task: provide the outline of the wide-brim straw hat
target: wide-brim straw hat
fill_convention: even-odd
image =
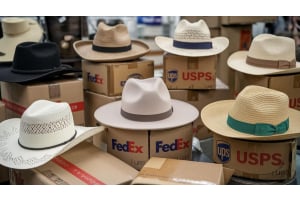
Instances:
[[[139,58],[150,52],[150,47],[145,43],[141,41],[137,40],[131,40],[128,30],[125,24],[118,24],[114,26],[109,26],[102,22],[100,22],[96,33],[93,40],[80,40],[73,43],[73,46],[76,53],[82,58],[89,61],[102,62],[123,61],[134,60]]]
[[[210,31],[205,21],[201,19],[197,22],[191,23],[185,19],[182,19],[178,24],[175,30],[174,34],[174,38],[163,36],[159,36],[155,37],[155,42],[158,46],[160,48],[169,53],[177,55],[191,57],[195,57],[210,56],[218,54],[222,52],[227,48],[229,44],[229,40],[225,37],[219,37],[211,38]]]
[[[35,168],[44,164],[51,160],[53,158],[63,153],[83,141],[99,133],[105,129],[102,127],[90,127],[76,126],[74,125],[72,113],[69,105],[64,102],[58,103],[45,100],[37,100],[26,109],[21,118],[14,118],[3,121],[0,124],[0,141],[1,145],[0,160],[0,164],[6,167],[16,169],[28,169]]]
[[[43,36],[43,30],[39,24],[38,22],[33,19],[29,18],[13,17],[6,17],[1,19],[1,23],[3,32],[3,36],[0,40],[0,62],[12,62],[14,55],[16,46],[20,43],[25,42],[39,42],[42,40]]]
[[[287,95],[281,92],[271,89],[259,86],[250,85],[244,88],[239,94],[235,100],[224,100],[211,103],[204,107],[201,112],[201,118],[205,126],[216,134],[231,138],[240,139],[259,141],[276,141],[296,138],[300,136],[300,111],[290,108],[289,107],[289,99]]]
[[[238,51],[230,55],[227,61],[228,66],[233,69],[240,72],[247,74],[254,75],[273,75],[288,74],[300,72],[300,62],[296,62],[296,56],[295,43],[294,39],[288,37],[272,35],[273,34],[260,34],[254,38],[252,42],[248,51]]]
[[[132,78],[128,79],[123,89],[122,98],[120,101],[113,102],[100,107],[95,111],[94,115],[95,119],[105,126],[129,130],[157,130],[168,129],[182,126],[193,122],[199,115],[199,110],[192,105],[182,101],[171,99],[168,89],[161,78],[153,77],[154,78],[142,79],[138,79]]]

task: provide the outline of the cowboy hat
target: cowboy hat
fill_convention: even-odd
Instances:
[[[295,41],[291,38],[282,36],[278,36],[270,34],[260,34],[253,39],[249,49],[249,51],[238,51],[230,55],[227,61],[228,66],[233,69],[240,72],[253,75],[271,75],[293,73],[300,72],[300,63],[296,62],[296,58]]]
[[[133,60],[138,58],[144,55],[150,51],[149,46],[143,42],[136,40],[131,40],[126,25],[122,24],[118,24],[114,26],[109,26],[102,22],[100,22],[96,33],[93,40],[80,40],[73,43],[74,49],[79,56],[86,60],[91,61],[101,62],[116,61],[120,61]]]
[[[6,67],[0,68],[0,81],[20,83],[39,80],[43,80],[47,78],[73,72],[80,72],[80,69],[76,69],[68,65],[62,64],[61,65],[58,47],[56,43],[52,42],[39,43],[35,42],[24,42],[17,45],[13,61],[11,67]]]
[[[168,90],[162,79],[157,77],[152,77],[154,78],[140,79],[131,78],[127,80],[122,93],[122,97],[120,101],[113,102],[100,107],[94,112],[95,119],[104,125],[111,127],[130,130],[157,130],[173,128],[185,125],[194,121],[199,116],[199,111],[193,106],[185,102],[177,100],[172,100]]]
[[[16,46],[20,43],[29,41],[34,42],[38,42],[42,40],[43,34],[43,30],[40,26],[37,21],[34,20],[29,18],[9,17],[4,17],[6,18],[2,18],[1,22],[3,31],[3,36],[0,40],[0,62],[12,62],[15,51]]]
[[[28,169],[40,166],[46,163],[55,157],[70,149],[76,145],[94,135],[99,133],[105,129],[102,127],[91,127],[75,126],[71,109],[68,103],[64,102],[57,103],[46,100],[37,100],[28,107],[20,118],[14,118],[3,121],[0,124],[0,164],[10,168],[19,169]]]
[[[215,133],[223,136],[237,139],[256,140],[267,141],[282,140],[300,137],[300,112],[289,107],[289,98],[285,93],[271,89],[259,86],[250,85],[246,87],[240,92],[235,100],[227,100],[219,101],[209,104],[202,109],[201,114],[202,121],[206,127]]]
[[[178,24],[175,30],[174,35],[174,39],[169,37],[159,36],[155,37],[155,43],[162,49],[167,52],[178,55],[182,56],[193,57],[198,57],[215,55],[220,53],[226,49],[229,44],[229,40],[225,37],[219,37],[211,38],[210,31],[205,21],[201,19],[197,22],[191,23],[183,18]]]

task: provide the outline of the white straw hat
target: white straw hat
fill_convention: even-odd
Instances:
[[[113,102],[100,107],[95,111],[94,115],[97,121],[104,125],[117,128],[132,130],[157,130],[173,128],[185,125],[194,121],[199,116],[199,111],[193,106],[185,102],[177,100],[172,100],[170,97],[169,91],[161,78],[153,77],[154,78],[142,79],[137,79],[131,78],[127,80],[123,89],[121,101]]]
[[[202,109],[201,116],[204,125],[215,133],[227,137],[251,140],[263,140],[267,141],[274,140],[282,140],[300,137],[300,111],[290,108],[289,107],[289,98],[285,93],[264,87],[251,85],[244,88],[239,94],[235,100],[227,100],[219,101],[209,104]]]
[[[34,168],[44,164],[56,156],[61,154],[90,137],[102,131],[104,127],[88,127],[76,126],[74,125],[73,116],[69,104],[64,102],[58,103],[45,100],[37,100],[28,107],[20,118],[15,118],[6,120],[0,123],[0,164],[10,168],[21,169],[25,169]]]
[[[250,46],[249,51],[238,51],[234,53],[228,58],[227,63],[229,67],[237,71],[248,74],[255,75],[271,75],[293,73],[300,72],[300,63],[296,61],[296,56],[295,43],[294,39],[288,37],[272,35],[273,34],[260,34],[254,38]]]
[[[167,52],[181,56],[194,57],[209,56],[218,54],[222,52],[227,48],[229,44],[229,40],[225,37],[219,37],[211,38],[210,31],[205,21],[201,19],[197,22],[191,23],[185,19],[182,19],[178,24],[175,30],[174,35],[174,39],[169,37],[161,36],[157,36],[155,39],[155,43],[162,49]]]

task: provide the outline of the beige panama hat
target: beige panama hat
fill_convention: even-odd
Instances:
[[[179,127],[193,122],[199,115],[198,109],[191,105],[185,102],[171,99],[168,89],[161,78],[153,77],[154,78],[140,79],[131,78],[127,80],[122,93],[122,99],[119,101],[113,102],[100,107],[94,112],[95,119],[105,126],[130,130],[159,130]]]
[[[209,104],[202,109],[201,116],[204,125],[215,133],[227,137],[239,139],[268,141],[277,140],[282,140],[300,137],[300,111],[290,108],[289,107],[289,97],[284,93],[271,89],[259,86],[250,85],[246,87],[240,92],[235,100],[227,100],[219,101]]]
[[[98,62],[121,61],[132,60],[136,59],[146,54],[150,51],[150,47],[145,43],[141,41],[137,40],[131,40],[128,30],[125,24],[118,24],[114,26],[109,26],[102,22],[100,22],[96,33],[93,40],[80,40],[73,43],[74,50],[80,57],[86,60]]]
[[[201,19],[197,22],[191,23],[185,19],[182,19],[178,24],[175,30],[174,34],[174,38],[167,37],[163,36],[158,36],[155,38],[155,42],[160,48],[169,53],[182,56],[193,57],[209,56],[218,54],[222,52],[227,48],[229,44],[229,40],[225,37],[219,37],[211,38],[210,31],[205,21]]]
[[[296,61],[296,56],[295,43],[294,39],[288,37],[272,35],[273,34],[260,34],[253,39],[250,46],[249,51],[238,51],[234,53],[228,58],[227,63],[229,67],[237,71],[248,74],[255,75],[271,75],[282,74],[295,73],[300,72],[300,63]]]
[[[43,36],[43,30],[39,24],[38,23],[38,22],[30,18],[12,17],[6,17],[1,19],[1,23],[3,32],[3,36],[0,40],[0,62],[12,62],[14,55],[16,46],[21,43],[24,42],[39,42],[42,40]]]
[[[3,121],[0,124],[0,164],[10,168],[19,169],[28,169],[40,166],[46,163],[55,157],[70,149],[76,145],[94,135],[99,133],[105,129],[102,127],[90,127],[76,126],[74,125],[73,116],[69,104],[64,102],[57,103],[46,100],[37,100],[28,107],[20,118],[14,118]]]

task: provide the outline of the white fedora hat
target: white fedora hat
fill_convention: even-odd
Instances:
[[[90,137],[102,131],[104,127],[91,127],[75,126],[74,123],[72,113],[69,104],[64,102],[58,103],[45,100],[37,100],[28,107],[20,118],[15,118],[6,120],[0,123],[0,164],[10,168],[19,169],[28,169],[40,166],[46,163],[56,156],[61,154]]]
[[[154,78],[142,79],[136,79],[132,78],[128,79],[123,89],[122,98],[120,101],[113,102],[100,107],[95,111],[94,115],[97,121],[106,126],[123,129],[132,130],[157,130],[173,128],[185,125],[194,121],[199,116],[199,111],[193,106],[185,102],[177,100],[172,100],[170,97],[169,91],[161,78],[153,77]]]
[[[282,140],[300,137],[300,111],[290,108],[289,107],[289,98],[285,93],[275,90],[259,86],[250,85],[245,87],[238,95],[235,100],[227,100],[219,101],[209,104],[202,109],[201,116],[204,125],[215,133],[227,137],[242,139],[267,141]]]
[[[229,44],[229,40],[225,37],[219,37],[211,38],[210,31],[205,21],[201,19],[197,22],[191,23],[185,19],[182,19],[178,24],[175,30],[174,35],[174,39],[169,37],[159,36],[155,37],[155,43],[162,49],[167,52],[177,55],[191,57],[196,57],[209,56],[218,54],[222,52],[227,48]]]
[[[293,73],[300,72],[300,63],[296,61],[296,56],[295,43],[294,39],[288,37],[272,35],[273,34],[260,34],[253,39],[250,46],[249,51],[238,51],[230,55],[227,61],[228,66],[233,69],[240,72],[253,75],[271,75]]]

